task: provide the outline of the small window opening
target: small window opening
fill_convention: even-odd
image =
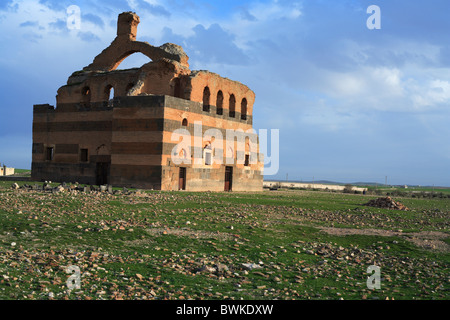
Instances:
[[[210,111],[210,91],[208,87],[205,87],[203,93],[203,111],[208,112]]]
[[[187,127],[188,125],[188,121],[185,117],[182,121],[182,126],[183,126]]]
[[[247,102],[246,98],[244,98],[241,103],[241,120],[247,120]]]
[[[108,102],[108,106],[111,107],[113,106],[114,91],[114,87],[111,85],[107,85],[104,92],[104,100]]]
[[[218,115],[222,115],[223,113],[223,99],[224,99],[222,91],[219,91],[217,95],[216,104],[216,112]]]
[[[80,152],[80,161],[83,162],[88,162],[88,149],[81,149]]]
[[[86,86],[86,87],[83,88],[82,93],[82,102],[86,104],[90,103],[91,97],[91,93],[90,88]]]
[[[108,100],[112,100],[113,99],[115,95],[114,91],[114,87],[111,87],[109,91],[108,98]]]
[[[235,108],[236,100],[234,94],[231,94],[229,101],[229,117],[230,117],[234,118],[235,116]]]
[[[212,165],[212,149],[210,144],[204,148],[204,157],[205,165]]]

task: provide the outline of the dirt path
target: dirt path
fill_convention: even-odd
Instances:
[[[322,231],[332,235],[342,236],[355,235],[384,236],[391,237],[395,236],[404,238],[409,241],[420,247],[427,249],[434,250],[442,252],[450,252],[450,245],[443,241],[450,236],[447,233],[430,231],[425,231],[414,233],[405,233],[398,231],[394,231],[378,229],[359,229],[345,228],[323,227],[317,227]]]

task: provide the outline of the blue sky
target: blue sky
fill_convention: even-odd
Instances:
[[[255,129],[280,129],[280,168],[277,175],[265,178],[299,180],[324,179],[345,182],[368,181],[384,183],[386,175],[391,184],[450,185],[450,25],[448,0],[413,1],[399,0],[361,0],[237,1],[155,0],[11,0],[2,0],[0,4],[0,153],[0,162],[19,168],[31,167],[32,121],[32,105],[44,103],[55,104],[56,90],[66,82],[71,73],[88,65],[115,38],[117,15],[124,11],[134,11],[141,17],[137,39],[158,46],[167,42],[181,44],[189,57],[192,70],[206,69],[245,84],[255,92],[254,125]],[[72,4],[81,8],[81,30],[68,30],[66,10]],[[369,5],[378,5],[381,10],[381,29],[369,30],[366,25]],[[135,54],[122,63],[121,68],[139,66],[147,61],[143,55]]]

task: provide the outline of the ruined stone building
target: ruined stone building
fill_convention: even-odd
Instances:
[[[256,133],[249,133],[252,128],[252,116],[255,94],[247,86],[207,71],[190,71],[188,57],[180,46],[168,43],[158,47],[136,40],[139,17],[134,13],[126,12],[119,15],[117,36],[110,46],[98,55],[90,65],[72,74],[65,85],[59,88],[56,99],[56,108],[47,104],[34,106],[33,117],[32,180],[40,181],[78,182],[84,184],[122,186],[160,190],[221,191],[249,191],[262,190],[263,174],[263,162]],[[149,58],[149,62],[138,68],[123,70],[117,69],[122,61],[138,51]],[[225,141],[228,131],[239,131],[248,132],[243,138],[233,139],[232,143]],[[217,155],[223,155],[223,164],[215,160]]]
[[[5,165],[1,165],[0,163],[0,176],[5,176],[14,175],[15,171],[15,169],[14,168],[10,168]]]

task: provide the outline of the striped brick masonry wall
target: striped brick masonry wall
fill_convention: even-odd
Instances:
[[[33,117],[32,179],[73,182],[88,184],[100,184],[161,190],[222,191],[261,191],[263,181],[263,166],[257,135],[252,133],[254,93],[246,86],[208,71],[190,71],[187,56],[181,47],[171,44],[155,47],[145,43],[136,41],[136,29],[139,19],[136,14],[128,12],[119,15],[117,36],[111,45],[95,58],[92,64],[70,76],[67,83],[58,90],[56,108],[47,104],[34,106]],[[153,60],[139,68],[124,70],[115,70],[122,60],[138,50]],[[190,147],[179,150],[179,142],[173,134],[182,129]],[[224,141],[230,131],[247,133],[244,140]],[[223,164],[208,160],[208,149],[212,155],[227,154]],[[181,163],[174,161],[179,152],[190,155],[189,161]],[[109,96],[114,88],[114,97]]]

